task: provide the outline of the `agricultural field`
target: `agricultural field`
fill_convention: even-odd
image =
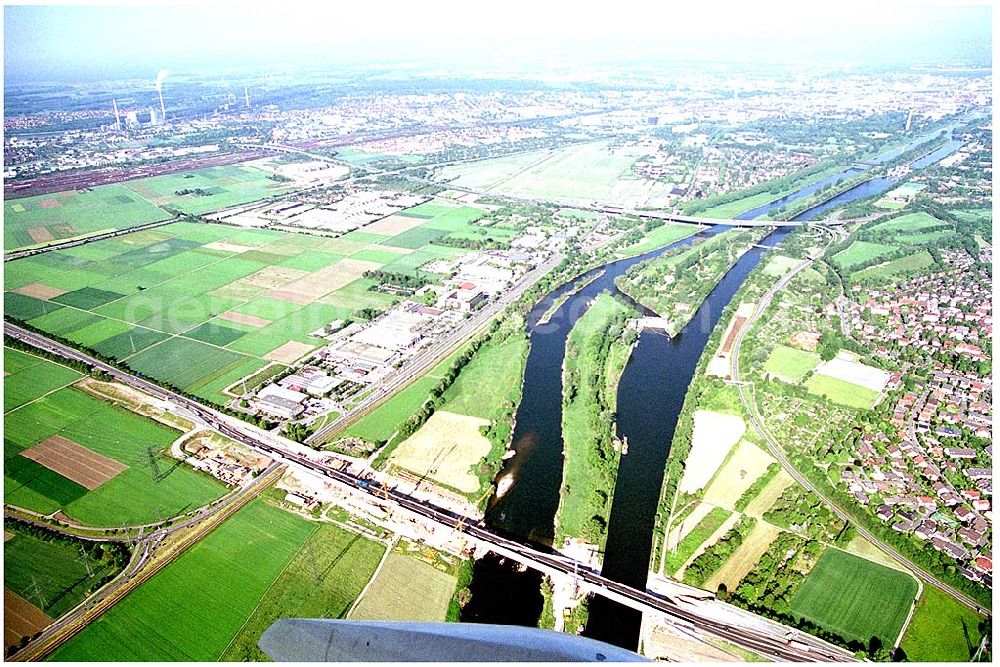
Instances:
[[[681,568],[716,531],[725,523],[733,517],[732,513],[722,508],[713,507],[710,512],[695,525],[693,529],[682,538],[673,550],[665,553],[663,571],[671,575],[676,574]]]
[[[174,216],[131,190],[124,183],[99,186],[80,191],[69,191],[4,201],[4,248],[7,252],[26,247],[45,244],[55,241],[126,228],[168,219]]]
[[[601,141],[570,146],[545,153],[535,153],[481,161],[442,170],[441,178],[450,180],[457,177],[456,184],[497,193],[529,198],[536,198],[570,204],[595,202],[618,203],[628,206],[643,205],[651,196],[656,197],[657,184],[631,175],[631,167],[639,156],[638,152],[609,147],[608,142]]]
[[[226,226],[179,222],[160,228],[15,261],[6,264],[4,314],[93,350],[152,378],[218,404],[229,402],[223,389],[273,362],[287,366],[325,341],[310,335],[333,320],[346,318],[361,308],[386,308],[395,298],[367,289],[374,283],[362,277],[365,271],[376,269],[412,273],[427,261],[464,254],[463,249],[434,246],[373,254],[364,243],[263,230],[250,230]],[[452,223],[470,218],[463,208],[444,213]]]
[[[894,231],[912,233],[924,229],[939,227],[947,224],[922,211],[901,216],[885,222],[876,225],[870,228],[871,231]]]
[[[249,618],[219,657],[223,661],[241,662],[267,660],[257,646],[258,640],[267,627],[280,618],[294,617],[307,618],[344,618],[353,604],[373,575],[385,551],[384,545],[331,524],[319,525],[270,587]],[[423,605],[427,598],[419,597]]]
[[[833,256],[833,262],[842,268],[849,269],[854,265],[858,265],[887,254],[897,249],[899,246],[878,243],[874,243],[863,241],[855,241],[847,248]]]
[[[457,578],[438,569],[430,564],[394,551],[388,554],[384,563],[370,586],[349,615],[350,619],[379,620],[403,620],[423,622],[440,622],[445,620],[451,598],[456,586]]]
[[[187,214],[198,215],[249,202],[290,191],[295,186],[287,182],[279,182],[271,178],[271,172],[248,165],[230,165],[208,168],[129,181],[123,184],[133,193],[158,206],[167,206]],[[184,191],[198,191],[182,195],[176,193]]]
[[[685,462],[684,473],[679,486],[681,492],[692,493],[706,486],[722,465],[733,446],[739,442],[746,430],[746,425],[742,418],[738,416],[704,410],[699,410],[694,413],[694,426],[690,451]]]
[[[52,619],[57,618],[70,610],[86,597],[89,591],[97,587],[103,578],[118,571],[110,562],[105,562],[88,552],[85,557],[80,547],[81,542],[71,539],[44,539],[21,528],[21,524],[10,522],[5,524],[4,559],[4,581],[5,591],[11,591]],[[12,533],[11,539],[6,539],[6,532]],[[89,574],[87,568],[88,563],[91,569]]]
[[[967,662],[974,654],[982,638],[981,624],[984,620],[973,611],[936,587],[925,585],[918,601],[912,618],[900,645],[910,662]]]
[[[833,548],[828,548],[797,591],[791,602],[791,612],[824,627],[849,640],[854,639],[867,644],[872,637],[878,637],[885,646],[893,646],[905,622],[918,589],[917,581],[911,576]]]
[[[778,345],[771,353],[764,365],[765,372],[780,379],[793,384],[797,383],[818,366],[821,360],[818,354],[803,351],[782,345]]]
[[[480,481],[473,471],[473,467],[489,454],[491,449],[490,441],[481,434],[480,429],[489,424],[489,420],[451,413],[443,409],[437,409],[418,431],[399,444],[388,458],[389,468],[400,467],[424,478],[428,478],[464,493],[474,493],[480,488]]]
[[[254,500],[62,646],[51,657],[57,661],[211,661],[220,659],[296,555],[317,530],[317,525],[259,500]]]
[[[519,399],[521,382],[528,346],[522,325],[507,324],[516,330],[501,341],[489,341],[481,346],[440,398],[433,415],[414,433],[396,447],[388,459],[389,465],[399,467],[467,494],[477,494],[485,480],[477,472],[477,465],[491,454],[494,445],[481,432],[494,421],[500,421],[505,410],[513,409]]]
[[[446,204],[439,201],[427,202],[400,212],[394,218],[416,218],[422,221],[420,225],[398,233],[381,241],[382,245],[406,249],[429,249],[427,245],[438,239],[452,240],[465,239],[484,241],[502,241],[517,235],[518,230],[493,224],[475,224],[486,215],[486,211],[475,207]],[[466,251],[440,246],[430,246],[438,251],[461,254]]]
[[[735,590],[739,583],[754,567],[781,531],[781,529],[762,521],[757,521],[752,530],[739,547],[705,583],[704,588],[713,592],[718,590],[720,584],[724,584],[728,590]]]
[[[806,383],[806,387],[810,393],[820,396],[824,396],[835,403],[859,409],[869,409],[873,406],[880,396],[879,392],[826,375],[814,374]]]
[[[170,457],[166,450],[182,433],[72,387],[63,387],[37,400],[5,413],[4,498],[6,503],[46,514],[59,510],[81,523],[102,526],[148,523],[167,518],[205,504],[225,493],[224,485]]]
[[[921,250],[914,253],[885,263],[872,266],[851,274],[851,280],[855,282],[876,278],[887,278],[906,273],[917,271],[931,266],[935,261],[928,250]],[[914,236],[910,240],[916,240]]]
[[[759,447],[745,440],[741,440],[735,447],[722,466],[713,477],[706,490],[703,498],[705,502],[732,510],[740,498],[768,468],[774,462],[773,458]]]
[[[81,373],[67,367],[24,352],[5,347],[3,351],[4,359],[4,413],[8,412],[55,390],[74,382],[82,377]]]

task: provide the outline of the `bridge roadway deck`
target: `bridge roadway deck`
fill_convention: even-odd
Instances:
[[[492,549],[542,571],[578,577],[581,584],[596,593],[645,612],[662,613],[673,622],[734,643],[778,661],[855,661],[853,654],[807,634],[744,612],[720,615],[716,608],[702,608],[706,601],[692,603],[684,596],[665,598],[615,582],[591,571],[580,569],[570,559],[558,554],[544,552],[536,548],[494,533],[486,526],[469,523],[466,517],[415,499],[394,489],[383,491],[364,480],[318,462],[295,450],[292,442],[229,416],[89,356],[79,351],[5,321],[4,334],[51,353],[85,363],[112,376],[119,382],[189,409],[222,434],[292,466],[304,469],[339,483],[357,493],[365,493],[450,529],[458,529]]]

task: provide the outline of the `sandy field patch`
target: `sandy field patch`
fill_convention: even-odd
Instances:
[[[54,238],[51,232],[45,226],[38,226],[27,229],[29,235],[35,243],[40,243],[52,241]]]
[[[856,536],[847,546],[846,551],[893,569],[904,572],[910,572],[888,555],[862,536]]]
[[[230,299],[244,302],[252,300],[264,293],[265,289],[246,283],[243,278],[207,292],[208,295],[224,299]]]
[[[807,331],[800,331],[793,335],[789,342],[790,346],[814,353],[818,347],[821,336],[819,332]]]
[[[258,287],[270,289],[277,288],[287,283],[305,276],[310,272],[298,269],[278,266],[270,266],[263,269],[242,279],[241,282]]]
[[[683,580],[683,574],[687,567],[698,557],[725,535],[743,517],[738,513],[731,513],[723,523],[705,540],[698,547],[691,556],[678,571],[674,577],[678,580]]]
[[[218,250],[228,252],[241,253],[256,249],[252,246],[248,246],[222,241],[215,241],[202,246],[207,249]]]
[[[735,342],[737,336],[749,317],[753,314],[755,303],[740,303],[728,325],[720,346],[716,353],[709,362],[706,369],[706,375],[716,377],[729,378],[731,369],[731,356],[730,351]]]
[[[15,533],[8,531],[5,530],[3,534],[3,540],[4,542],[8,541],[14,537]]]
[[[51,624],[53,620],[32,604],[4,587],[4,641],[5,647],[17,644],[23,636],[29,637]]]
[[[264,318],[240,313],[232,311],[228,311],[219,315],[218,319],[244,324],[255,327],[260,328],[264,327],[272,323],[272,321]]]
[[[705,588],[712,591],[717,591],[720,583],[724,583],[729,591],[734,590],[746,574],[752,570],[761,557],[780,533],[782,529],[762,521],[758,521],[740,546],[722,566],[705,582]]]
[[[731,509],[743,494],[765,471],[774,460],[771,456],[752,443],[742,439],[737,446],[733,454],[720,470],[706,491],[704,501]]]
[[[105,457],[61,436],[52,436],[21,453],[25,457],[35,461],[66,478],[92,490],[126,470],[127,466],[117,461]]]
[[[468,493],[476,492],[480,486],[479,478],[471,472],[471,468],[490,452],[491,444],[479,431],[480,427],[489,424],[489,420],[437,410],[418,431],[400,444],[389,458],[389,463]]]
[[[61,207],[61,203],[58,200],[50,198],[51,199],[45,199],[40,202],[40,206],[43,208],[57,208]]]
[[[732,447],[737,443],[746,431],[746,426],[742,418],[732,415],[702,410],[697,410],[694,415],[694,425],[691,449],[685,462],[685,471],[679,488],[681,492],[690,493],[702,488],[708,483],[719,468]]]
[[[312,350],[314,346],[294,341],[288,341],[265,355],[264,358],[269,360],[287,364],[293,363],[301,357]]]
[[[18,288],[11,291],[24,295],[49,300],[66,293],[66,291],[39,283],[31,283]]]
[[[269,292],[268,297],[289,301],[300,304],[308,304],[327,294],[343,287],[361,277],[366,271],[379,269],[383,264],[373,262],[369,262],[347,258],[285,285],[282,289]]]
[[[884,389],[890,378],[891,373],[858,362],[839,352],[836,357],[826,362],[815,369],[816,374],[826,375],[849,383],[861,386],[876,392],[880,392]]]
[[[426,223],[427,219],[397,215],[394,214],[363,227],[365,232],[394,236]]]
[[[748,505],[745,510],[745,514],[759,518],[766,512],[788,487],[795,482],[783,468],[761,491]]]

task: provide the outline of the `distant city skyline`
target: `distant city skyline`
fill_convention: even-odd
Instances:
[[[250,7],[229,2],[212,2],[208,6],[174,5],[37,6],[7,5],[4,12],[5,78],[11,82],[126,78],[163,67],[188,68],[235,66],[261,67],[308,63],[325,66],[440,61],[465,69],[492,60],[511,59],[537,66],[570,60],[584,63],[680,59],[759,60],[763,58],[796,62],[820,59],[876,63],[883,60],[925,62],[947,61],[990,65],[992,9],[988,4],[843,3],[804,7],[785,2],[747,5],[700,3],[695,7],[650,6],[630,0],[602,6],[588,5],[539,6],[519,0],[489,12],[451,1],[426,7],[396,2],[357,6],[259,3]]]

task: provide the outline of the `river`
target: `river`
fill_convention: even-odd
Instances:
[[[617,435],[628,438],[629,453],[621,458],[612,503],[602,569],[603,576],[641,589],[645,588],[655,515],[674,429],[689,384],[707,340],[727,304],[764,255],[765,249],[753,248],[742,256],[710,293],[687,326],[673,338],[655,332],[642,333],[619,382]],[[527,328],[531,343],[512,443],[515,455],[507,461],[497,480],[507,478],[505,493],[491,500],[485,521],[496,530],[545,546],[552,546],[563,464],[561,373],[567,335],[595,296],[606,290],[624,297],[613,281],[637,263],[690,243],[697,238],[725,232],[726,227],[714,227],[655,251],[610,263],[586,273],[582,280],[594,279],[560,305],[544,325],[537,322],[556,300],[573,291],[577,281],[558,288],[541,299],[527,316]],[[541,575],[492,555],[477,561],[474,572],[472,601],[463,609],[462,621],[536,625],[541,605]],[[590,603],[590,621],[585,635],[634,650],[637,646],[641,614],[597,595]],[[833,208],[889,190],[896,180],[886,177],[869,180],[795,217],[794,221],[817,219]],[[750,220],[809,195],[825,185],[860,172],[853,167],[737,217]],[[935,163],[962,145],[953,141],[910,165],[917,169]],[[790,230],[781,227],[766,238],[766,245],[777,245]]]

